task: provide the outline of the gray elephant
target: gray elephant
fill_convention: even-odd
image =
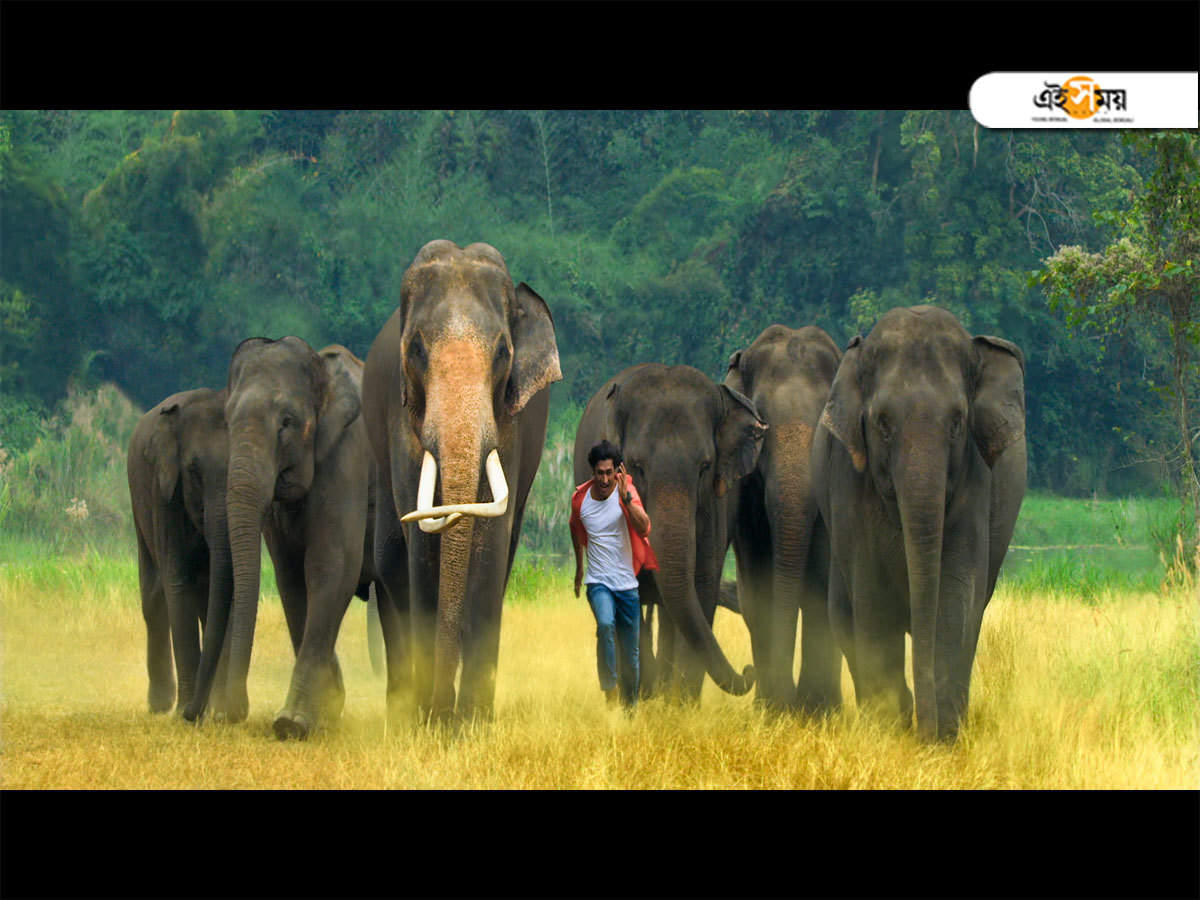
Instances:
[[[828,531],[819,514],[810,468],[811,442],[841,358],[836,345],[822,329],[812,326],[796,329],[772,324],[748,347],[731,355],[724,384],[750,398],[769,428],[754,470],[734,485],[729,504],[729,531],[737,561],[739,602],[750,633],[758,680],[757,695],[769,708],[820,711],[840,706],[841,654],[830,626],[827,609],[829,550]],[[797,618],[801,614],[801,665],[798,683],[793,680]]]
[[[389,707],[407,702],[400,690],[410,683],[418,715],[436,722],[493,716],[502,602],[520,532],[525,505],[544,447],[549,407],[549,384],[562,379],[553,323],[547,304],[524,282],[515,286],[499,251],[481,242],[463,248],[441,239],[422,247],[403,276],[399,307],[383,326],[367,356],[363,385],[364,416],[380,478],[375,535],[375,561],[385,595],[379,606],[400,611],[405,625],[404,646],[388,645]],[[461,660],[460,691],[454,684]]]
[[[232,594],[232,572],[225,513],[225,484],[227,460],[227,439],[223,413],[225,394],[204,388],[173,394],[146,413],[135,426],[127,456],[128,479],[137,541],[142,608],[147,628],[148,699],[151,712],[165,712],[176,706],[181,713],[194,697],[201,646],[200,624],[225,614]]]
[[[306,738],[316,724],[339,717],[344,701],[344,686],[333,647],[351,596],[366,596],[373,575],[370,545],[372,466],[360,405],[362,362],[336,344],[317,352],[297,336],[279,340],[252,338],[242,342],[232,356],[225,408],[229,439],[229,461],[226,504],[235,590],[230,625],[227,712],[230,721],[243,721],[249,711],[246,684],[259,595],[262,539],[270,553],[296,659],[286,700],[272,726],[278,738]],[[213,629],[214,642],[206,640],[197,694],[185,715],[191,719],[203,712],[213,651],[223,636]],[[397,624],[394,616],[380,609],[385,636]]]
[[[755,683],[754,667],[747,665],[740,675],[732,668],[713,634],[712,623],[720,592],[720,576],[727,548],[727,523],[723,497],[730,486],[753,469],[766,430],[751,401],[688,366],[651,363],[628,368],[611,379],[590,399],[578,426],[574,449],[574,476],[577,484],[592,476],[586,453],[603,438],[618,446],[651,520],[650,544],[660,564],[656,573],[639,577],[641,600],[662,606],[658,658],[667,691],[697,701],[706,671],[725,692],[744,695]],[[644,670],[652,660],[644,639],[641,654]]]
[[[881,317],[866,339],[855,337],[845,350],[813,443],[812,466],[820,509],[830,528],[832,559],[829,594],[830,619],[849,663],[859,703],[877,701],[897,711],[902,722],[912,722],[913,696],[905,681],[905,631],[912,635],[916,725],[922,739],[954,739],[967,709],[971,670],[982,619],[1013,531],[1026,486],[1024,357],[1017,345],[991,336],[971,337],[951,313],[932,306],[893,309]]]

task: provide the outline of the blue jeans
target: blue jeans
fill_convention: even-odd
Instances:
[[[614,592],[602,584],[588,583],[587,597],[597,622],[597,660],[600,683],[603,690],[609,691],[620,682],[622,703],[630,707],[636,704],[639,685],[639,650],[640,604],[638,589]]]

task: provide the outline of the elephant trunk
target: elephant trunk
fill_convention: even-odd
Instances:
[[[248,714],[246,684],[255,629],[260,586],[262,526],[274,494],[275,470],[261,448],[262,442],[246,437],[236,443],[232,441],[226,502],[230,550],[234,579],[228,675],[228,718],[235,722],[244,720]]]
[[[690,647],[704,660],[706,670],[720,688],[729,694],[740,695],[747,693],[755,683],[754,666],[747,666],[740,675],[731,666],[717,642],[711,626],[701,607],[695,585],[696,557],[695,524],[695,509],[682,490],[664,493],[657,498],[653,511],[647,510],[653,522],[652,539],[660,567],[656,577],[667,613]]]
[[[426,416],[426,447],[435,447],[442,507],[455,506],[458,511],[446,513],[440,539],[440,563],[436,626],[433,653],[432,718],[446,718],[455,708],[455,679],[462,652],[468,584],[481,479],[481,471],[485,448],[490,458],[496,448],[495,427],[491,401],[490,356],[484,344],[461,337],[448,339],[431,349],[429,386]],[[500,464],[497,455],[494,464],[489,460],[489,479]]]
[[[945,630],[945,611],[939,608],[947,481],[946,451],[930,452],[926,449],[908,456],[921,459],[921,464],[901,465],[895,483],[909,582],[910,622],[913,647],[913,677],[918,734],[925,738],[938,738],[953,732],[956,724],[946,705],[951,649],[941,632]]]

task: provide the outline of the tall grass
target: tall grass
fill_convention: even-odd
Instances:
[[[384,682],[369,671],[363,603],[352,603],[337,644],[348,693],[343,721],[302,744],[279,744],[271,735],[271,721],[287,690],[293,655],[278,602],[261,607],[250,680],[251,716],[244,724],[205,723],[200,728],[146,712],[145,634],[127,572],[101,567],[61,577],[8,566],[0,571],[0,632],[3,636],[0,785],[6,788],[1025,788],[1194,788],[1200,778],[1200,699],[1197,695],[1200,638],[1195,597],[1190,594],[1121,594],[1094,608],[1069,597],[999,592],[986,617],[974,674],[970,719],[955,746],[927,746],[853,706],[853,686],[844,671],[845,709],[824,719],[768,716],[747,697],[729,697],[707,682],[700,707],[678,707],[661,700],[645,701],[631,718],[606,708],[596,682],[592,615],[567,584],[539,571],[530,580],[518,569],[504,614],[495,721],[453,738],[429,730],[389,727],[384,714]],[[740,617],[718,610],[717,637],[736,666],[750,660],[749,639]]]

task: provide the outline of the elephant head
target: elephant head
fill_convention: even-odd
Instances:
[[[408,534],[440,534],[431,708],[438,717],[455,709],[454,678],[461,657],[465,601],[477,518],[495,519],[499,528],[511,528],[520,498],[509,504],[510,478],[501,455],[522,471],[530,466],[511,455],[518,417],[534,397],[562,377],[552,317],[544,300],[525,283],[515,285],[499,252],[487,243],[475,243],[463,248],[447,240],[435,240],[422,247],[402,279],[400,306],[384,326],[368,354],[364,379],[364,399],[372,445],[391,485],[395,510],[410,527]],[[492,499],[483,498],[485,479]]]
[[[605,438],[619,447],[651,521],[650,543],[660,564],[655,578],[668,615],[715,682],[728,693],[743,694],[754,685],[754,666],[747,666],[740,676],[733,670],[717,642],[710,624],[720,588],[720,570],[726,551],[724,512],[718,501],[730,486],[753,469],[767,428],[749,399],[726,386],[717,385],[694,367],[646,364],[623,371],[595,394],[581,420],[575,446],[575,476],[581,482],[591,475],[585,457],[591,446]]]
[[[274,502],[290,506],[304,502],[314,482],[315,473],[361,413],[360,394],[348,369],[334,356],[322,357],[300,338],[290,336],[280,340],[253,337],[238,345],[231,360],[225,415],[229,437],[229,458],[226,505],[234,579],[234,594],[230,643],[228,716],[233,722],[244,719],[249,709],[245,688],[255,624],[260,576],[262,530]]]
[[[879,501],[884,515],[898,533],[907,571],[907,591],[913,647],[913,678],[918,729],[925,736],[952,736],[965,709],[967,687],[980,617],[1012,528],[1010,520],[990,574],[955,570],[955,554],[945,554],[948,534],[969,518],[980,517],[979,540],[996,542],[995,510],[998,492],[1018,489],[1002,485],[997,463],[1011,446],[1019,450],[1019,494],[1024,491],[1024,357],[1018,346],[990,335],[971,337],[951,313],[933,306],[915,306],[886,312],[865,339],[853,338],[843,357],[820,422],[846,450],[855,474]]]

